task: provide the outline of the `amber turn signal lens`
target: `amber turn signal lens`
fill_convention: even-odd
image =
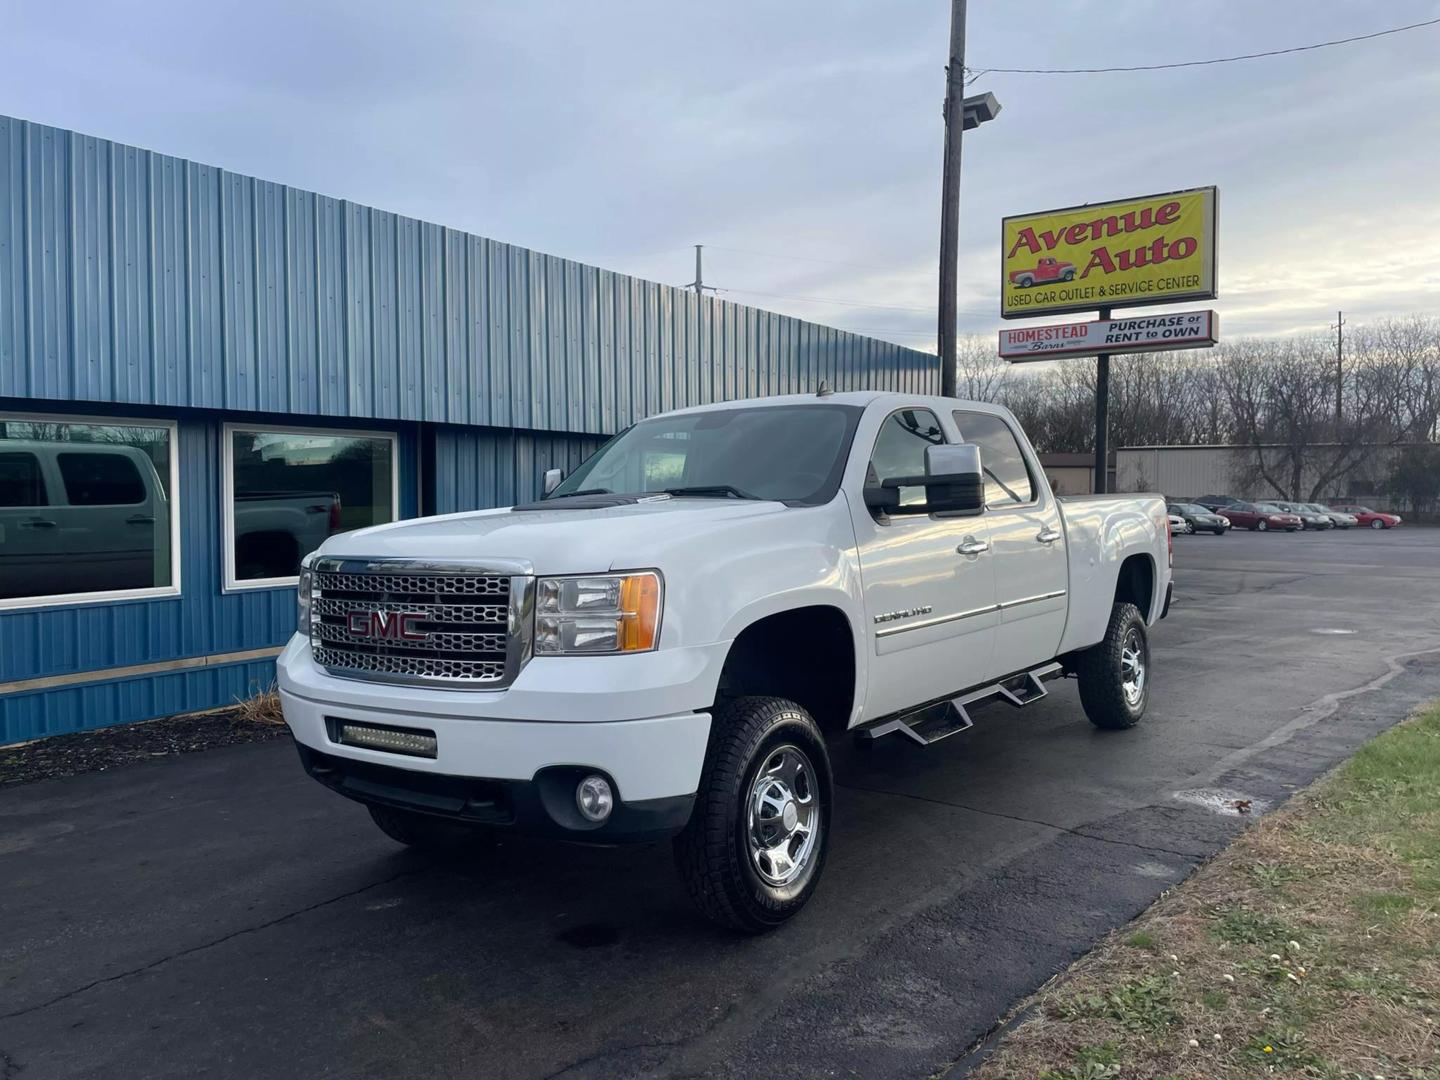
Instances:
[[[659,622],[660,585],[656,574],[644,573],[625,576],[622,580],[620,595],[620,607],[622,614],[620,652],[647,651],[655,648]]]

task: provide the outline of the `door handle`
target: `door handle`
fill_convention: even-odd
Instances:
[[[149,516],[140,514],[130,516],[126,520],[126,524],[154,524],[156,519],[152,516]]]
[[[959,554],[968,556],[977,555],[989,550],[990,546],[989,541],[979,540],[972,536],[967,536],[956,549]]]
[[[1062,538],[1062,533],[1047,525],[1041,531],[1036,537],[1037,541],[1043,544],[1050,544]]]
[[[52,520],[38,519],[31,519],[23,523],[23,527],[38,529],[51,529],[56,527],[56,522]]]

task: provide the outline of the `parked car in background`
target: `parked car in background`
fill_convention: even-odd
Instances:
[[[1301,518],[1284,510],[1272,503],[1233,502],[1225,507],[1224,516],[1230,519],[1234,527],[1247,528],[1253,531],[1268,531],[1272,529],[1283,529],[1287,531],[1299,531],[1303,526]]]
[[[1182,516],[1171,511],[1168,515],[1168,523],[1172,535],[1178,533],[1193,533],[1195,530]]]
[[[1316,503],[1306,503],[1301,505],[1314,512],[1327,515],[1337,529],[1348,529],[1358,524],[1358,519],[1353,515]]]
[[[1329,508],[1347,513],[1355,517],[1359,525],[1377,529],[1393,528],[1400,525],[1403,519],[1398,515],[1385,512],[1380,512],[1361,505],[1349,504],[1338,504]]]
[[[1188,501],[1205,508],[1210,511],[1216,511],[1240,501],[1232,497],[1223,495],[1202,495]]]
[[[1190,533],[1205,531],[1221,536],[1231,525],[1229,519],[1221,514],[1215,513],[1196,503],[1182,502],[1168,505],[1168,512],[1173,517],[1178,516],[1184,523],[1184,531]]]
[[[1326,512],[1308,508],[1307,504],[1286,501],[1273,504],[1285,512],[1296,515],[1301,519],[1303,528],[1307,530],[1322,531],[1334,528],[1334,522]]]

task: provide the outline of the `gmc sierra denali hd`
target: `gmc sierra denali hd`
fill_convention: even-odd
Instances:
[[[970,727],[970,710],[987,701],[1023,705],[1045,695],[1048,679],[1075,676],[1086,717],[1102,728],[1129,728],[1142,718],[1150,692],[1147,628],[1167,613],[1172,589],[1166,503],[1158,496],[1056,498],[1012,414],[998,406],[929,396],[874,392],[830,393],[704,405],[646,419],[613,438],[566,479],[547,472],[543,499],[514,507],[400,522],[334,536],[304,562],[298,632],[277,660],[281,702],[307,772],[334,791],[365,804],[377,825],[398,842],[431,847],[513,830],[605,844],[672,837],[679,869],[697,906],[714,921],[751,932],[775,927],[801,908],[819,882],[830,838],[832,782],[825,738],[898,736],[923,745]]]

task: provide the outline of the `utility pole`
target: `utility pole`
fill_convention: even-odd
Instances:
[[[1098,494],[1108,493],[1108,404],[1110,364],[1111,354],[1102,353],[1097,356],[1096,382],[1095,447],[1093,493]],[[1111,319],[1111,308],[1100,308],[1097,315],[1100,320]]]
[[[958,271],[958,226],[962,139],[964,124],[964,68],[966,9],[966,0],[951,0],[952,14],[949,54],[946,72],[944,167],[942,177],[942,207],[939,282],[938,348],[941,366],[941,395],[955,397],[957,381],[956,358]]]
[[[703,285],[702,251],[703,245],[695,244],[695,280],[684,287],[693,288],[698,297],[705,290],[716,291],[716,287]]]
[[[1342,311],[1337,311],[1337,323],[1331,327],[1336,330],[1337,336],[1336,350],[1337,364],[1335,398],[1335,421],[1337,429],[1337,434],[1342,421],[1343,383],[1343,327],[1345,323]]]

